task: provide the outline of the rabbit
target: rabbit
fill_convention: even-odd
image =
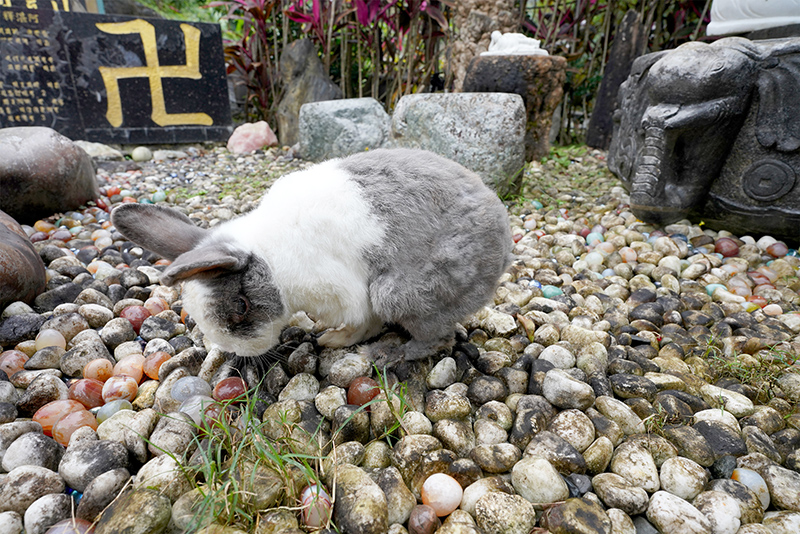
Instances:
[[[385,363],[425,358],[453,346],[456,324],[491,300],[500,277],[510,264],[512,243],[507,212],[501,201],[474,173],[449,160],[427,151],[404,149],[376,149],[340,159],[332,159],[279,178],[269,190],[255,210],[208,230],[199,228],[180,212],[156,205],[124,204],[112,211],[111,218],[116,229],[128,239],[172,261],[160,277],[167,286],[183,281],[182,304],[207,338],[223,350],[241,356],[257,357],[278,343],[280,333],[294,313],[304,311],[326,329],[316,341],[324,347],[348,347],[378,335],[386,323],[402,326],[412,339],[397,347],[366,346],[368,355]]]

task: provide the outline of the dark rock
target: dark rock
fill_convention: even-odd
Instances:
[[[655,399],[657,391],[656,385],[650,380],[641,376],[629,374],[615,374],[609,377],[614,393],[619,397],[624,399],[641,398],[651,401]]]
[[[21,301],[31,304],[36,296],[44,291],[46,283],[44,263],[25,233],[15,219],[0,210],[0,311],[14,301]],[[5,163],[0,163],[0,187],[3,191],[2,197],[6,196],[2,167]],[[0,134],[0,153],[2,150],[2,134]],[[5,198],[0,198],[0,209],[3,205]]]
[[[763,454],[775,462],[779,464],[783,463],[785,459],[780,452],[775,446],[770,437],[759,428],[754,426],[746,426],[742,429],[742,433],[748,454],[757,453]]]
[[[496,400],[500,401],[504,400],[508,393],[508,391],[503,381],[498,378],[491,376],[480,376],[471,382],[468,388],[467,397],[475,406],[481,406],[489,401]]]
[[[0,402],[0,424],[12,422],[16,419],[18,413],[16,408],[14,404],[7,402]]]
[[[706,440],[714,454],[715,459],[725,455],[730,455],[738,457],[748,453],[745,442],[741,437],[737,431],[725,424],[718,421],[701,420],[695,423],[692,427],[700,433]]]
[[[571,444],[561,437],[547,430],[543,430],[532,437],[525,450],[525,456],[538,456],[547,459],[560,474],[567,475],[574,473],[582,474],[586,472],[586,463],[580,452],[574,448]]]
[[[716,459],[714,452],[705,437],[695,428],[688,426],[669,426],[664,429],[664,436],[677,448],[680,455],[690,459],[702,466],[707,467],[713,465]]]
[[[167,319],[161,317],[151,316],[146,319],[142,324],[139,334],[145,341],[149,341],[153,339],[160,338],[169,340],[171,338],[178,335],[180,328],[177,324]]]
[[[730,479],[734,469],[736,469],[737,465],[736,457],[729,455],[724,455],[717,459],[710,468],[714,479]]]
[[[23,341],[34,339],[38,332],[41,326],[45,321],[44,317],[38,314],[24,314],[11,316],[0,322],[0,345],[5,346],[14,346]]]
[[[11,127],[0,130],[0,190],[4,191],[0,199],[0,208],[22,223],[32,224],[38,219],[57,213],[75,209],[99,196],[93,163],[89,155],[69,139],[47,127]]]
[[[325,74],[323,65],[318,56],[316,47],[310,39],[299,39],[291,43],[283,49],[280,60],[280,69],[284,90],[284,94],[277,107],[277,122],[279,139],[283,145],[291,146],[299,142],[299,132],[298,125],[300,110],[303,104],[320,101],[340,99],[342,95],[341,89]]]
[[[71,282],[59,286],[53,289],[39,295],[35,298],[34,307],[37,311],[51,311],[61,304],[68,303],[72,303],[83,290],[81,286],[75,284]]]
[[[563,94],[563,86],[566,80],[566,59],[558,56],[491,56],[476,56],[470,63],[463,83],[462,92],[490,92],[513,93],[520,95],[524,101],[526,114],[525,153],[526,161],[538,160],[547,154],[549,149],[549,135],[552,124],[553,113],[561,101]]]

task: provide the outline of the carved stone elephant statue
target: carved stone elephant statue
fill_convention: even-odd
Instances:
[[[709,226],[744,233],[766,233],[796,241],[800,236],[800,186],[796,186],[800,158],[800,38],[757,41],[732,36],[712,43],[691,42],[672,50],[645,55],[635,61],[631,74],[619,90],[614,132],[609,150],[609,167],[623,182],[630,192],[632,210],[640,219],[657,224],[667,224],[684,218],[703,219]]]

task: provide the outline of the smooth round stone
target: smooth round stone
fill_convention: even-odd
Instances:
[[[541,289],[543,297],[547,298],[551,298],[559,295],[563,295],[563,291],[559,288],[555,286],[551,285],[543,285]]]
[[[766,315],[771,316],[778,316],[783,314],[783,309],[777,304],[768,304],[763,307],[762,310]]]
[[[547,503],[565,500],[569,495],[569,490],[564,480],[551,463],[546,459],[536,456],[531,456],[521,459],[512,469],[512,483],[517,493],[529,501],[535,503]]]
[[[179,402],[183,402],[191,397],[199,395],[211,397],[212,389],[208,382],[196,376],[187,376],[177,380],[171,388],[171,395],[173,399]]]
[[[152,196],[152,200],[154,203],[161,202],[165,200],[166,200],[166,196],[167,196],[165,192],[160,190],[155,192]]]
[[[724,257],[731,257],[739,255],[739,246],[733,239],[725,237],[720,237],[716,242],[714,251],[720,254]]]
[[[441,517],[448,515],[457,508],[461,502],[463,494],[463,490],[458,482],[452,477],[443,473],[435,473],[426,479],[421,490],[421,495],[423,504],[430,506],[440,518]]]
[[[239,377],[228,377],[217,383],[212,392],[212,396],[215,400],[220,401],[228,400],[237,398],[243,395],[247,390],[247,386],[243,379]]]
[[[14,374],[24,369],[24,364],[28,361],[29,357],[27,354],[17,350],[11,350],[0,353],[0,371],[4,371],[9,378]]]
[[[99,358],[86,363],[82,372],[84,378],[97,380],[101,382],[104,382],[113,375],[113,364],[107,359],[103,358]]]
[[[154,380],[158,380],[159,371],[162,364],[171,358],[170,354],[164,351],[156,351],[147,356],[142,364],[142,370],[145,375]],[[237,379],[241,381],[241,377]]]
[[[216,402],[212,397],[204,395],[195,395],[184,400],[180,406],[179,411],[191,417],[195,424],[200,425],[203,421],[204,417],[207,413],[208,409],[216,404]]]
[[[786,256],[789,250],[786,244],[782,242],[777,241],[771,244],[766,247],[765,251],[773,257],[778,258]]]
[[[53,439],[65,447],[69,444],[70,438],[75,431],[81,427],[88,426],[97,431],[98,423],[94,415],[85,409],[70,413],[61,418],[53,425],[52,432]]]
[[[56,346],[66,350],[66,341],[63,335],[58,330],[52,329],[45,329],[40,331],[35,340],[35,348],[37,351],[47,347]]]
[[[54,424],[63,417],[75,411],[86,410],[85,406],[78,401],[70,399],[71,400],[59,400],[53,401],[43,406],[36,411],[33,416],[33,421],[40,424],[45,435],[51,436]]]
[[[362,406],[373,400],[380,392],[379,384],[371,378],[362,376],[353,379],[348,387],[347,398],[348,404]]]
[[[137,146],[131,153],[131,158],[135,161],[140,162],[149,161],[153,156],[152,151],[148,148],[144,146]]]
[[[587,245],[591,245],[606,241],[602,233],[593,231],[586,236]]]
[[[531,205],[536,209],[541,209],[543,208],[543,204],[539,201],[537,200],[533,200],[532,202],[531,200]]]
[[[143,375],[143,364],[145,359],[143,355],[139,354],[130,354],[122,359],[114,366],[113,375],[126,375],[132,377],[137,383],[141,382]]]
[[[713,295],[714,291],[718,289],[727,289],[725,285],[724,284],[720,284],[712,283],[713,284],[709,284],[705,287],[706,291],[709,296]]]
[[[105,403],[102,396],[103,382],[95,379],[88,379],[84,378],[76,381],[71,384],[69,388],[69,398],[80,402],[88,409],[101,406]]]
[[[328,493],[319,484],[314,484],[305,488],[301,494],[302,519],[305,526],[316,529],[325,526],[331,518],[332,510],[332,501]]]
[[[96,414],[97,423],[102,423],[120,410],[132,410],[133,408],[131,402],[125,399],[118,399],[107,403],[100,408]]]
[[[103,398],[106,403],[116,400],[122,400],[133,401],[138,393],[138,382],[132,377],[125,375],[115,375],[106,380],[103,387]]]
[[[753,470],[745,468],[735,468],[730,478],[740,482],[752,490],[758,497],[765,511],[770,506],[770,495],[768,487],[762,476]]]
[[[708,477],[704,468],[695,462],[687,458],[681,457],[668,458],[662,465],[660,472],[660,481],[662,489],[684,499],[689,500],[700,494],[708,481]]]
[[[590,266],[598,266],[603,264],[604,260],[603,255],[598,252],[589,252],[584,259]]]

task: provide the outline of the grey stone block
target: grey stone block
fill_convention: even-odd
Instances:
[[[378,101],[372,98],[358,98],[327,101],[304,104],[300,110],[299,121],[300,155],[305,159],[317,162],[327,159],[346,156],[358,152],[382,147],[389,140],[390,118]]]
[[[525,144],[526,114],[523,98],[516,94],[500,93],[456,93],[452,94],[415,94],[402,97],[397,104],[392,120],[392,146],[429,150],[459,163],[476,173],[502,197],[520,193],[522,183],[522,173],[525,163]]]

